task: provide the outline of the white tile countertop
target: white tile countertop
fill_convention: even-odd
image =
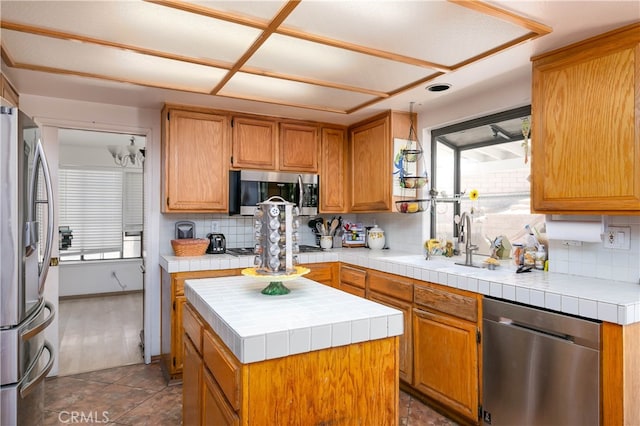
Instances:
[[[528,273],[516,274],[514,265],[506,260],[494,271],[455,265],[459,258],[449,259],[439,256],[426,261],[423,255],[392,250],[373,250],[362,248],[342,248],[323,252],[298,255],[301,263],[312,263],[337,261],[483,294],[504,300],[513,301],[583,317],[625,325],[640,322],[640,284],[534,270]],[[253,256],[236,257],[229,255],[208,255],[194,258],[169,256],[161,256],[161,267],[171,273],[175,272],[214,269],[243,268],[252,266]],[[481,262],[482,256],[477,256],[476,261]]]
[[[185,280],[185,296],[239,360],[243,363],[254,362],[399,335],[403,334],[403,312],[338,290],[301,277],[284,282],[291,292],[285,295],[274,296],[262,295],[261,290],[269,284],[251,277],[236,276],[230,277]]]

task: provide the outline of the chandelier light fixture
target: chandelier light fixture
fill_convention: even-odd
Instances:
[[[140,148],[135,145],[135,137],[132,136],[130,140],[130,144],[126,146],[109,145],[108,150],[112,156],[115,164],[121,167],[125,167],[129,166],[136,167],[140,167],[143,165],[145,157],[145,148]]]

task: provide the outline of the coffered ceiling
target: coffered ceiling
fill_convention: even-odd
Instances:
[[[158,108],[162,102],[177,102],[269,114],[347,123],[378,109],[389,109],[391,100],[402,101],[404,110],[408,109],[407,97],[433,83],[445,82],[459,73],[523,45],[552,33],[552,28],[533,14],[514,11],[506,1],[503,6],[473,0],[379,1],[200,1],[186,2],[170,0],[146,1],[4,1],[0,2],[2,63],[22,93],[49,95],[68,89],[58,96],[110,103]]]

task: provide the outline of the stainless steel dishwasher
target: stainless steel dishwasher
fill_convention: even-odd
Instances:
[[[483,302],[483,389],[482,420],[484,425],[536,425],[599,425],[600,418],[600,323],[508,302],[485,298]]]

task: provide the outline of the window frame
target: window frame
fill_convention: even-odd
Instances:
[[[503,121],[530,116],[531,116],[531,104],[469,120],[435,129],[431,130],[431,188],[437,188],[437,147],[439,143],[453,150],[454,154],[453,177],[454,194],[460,194],[461,171],[460,166],[461,153],[464,151],[482,147],[500,144],[505,142],[490,143],[492,142],[482,142],[459,147],[453,144],[437,139],[448,134],[492,124]],[[435,238],[436,234],[436,209],[432,208],[430,212],[430,238]],[[460,215],[460,203],[452,200],[439,202],[449,202],[453,204],[453,215]],[[458,236],[458,228],[454,226],[453,233],[454,237]]]

